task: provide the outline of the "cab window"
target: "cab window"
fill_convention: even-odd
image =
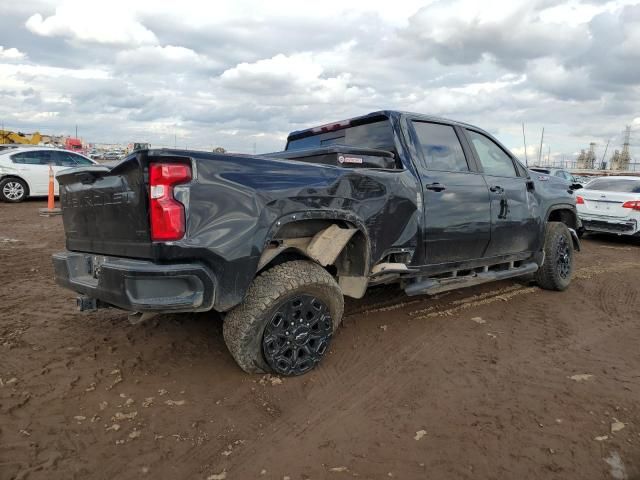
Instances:
[[[518,176],[514,163],[510,156],[506,154],[504,150],[497,144],[486,136],[475,131],[467,130],[467,135],[477,154],[485,174],[495,176],[502,176],[511,177]]]
[[[425,162],[425,167],[429,170],[433,170],[457,172],[469,172],[469,167],[460,142],[454,129],[451,125],[414,121],[413,126],[419,141]]]

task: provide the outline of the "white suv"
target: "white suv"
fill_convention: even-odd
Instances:
[[[48,195],[49,165],[53,168],[54,175],[61,170],[73,167],[93,165],[98,163],[82,155],[65,150],[42,147],[20,147],[0,151],[0,200],[8,202],[20,202],[29,197]],[[55,179],[54,184],[55,194],[58,195],[58,183]]]

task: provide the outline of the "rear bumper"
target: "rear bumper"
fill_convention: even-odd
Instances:
[[[180,264],[158,264],[146,261],[66,251],[52,255],[56,281],[59,285],[118,308],[132,311],[147,312],[184,312],[207,311],[213,307],[216,283],[213,275],[207,267],[198,263]]]
[[[590,216],[581,216],[583,228],[587,231],[631,235],[638,233],[639,229],[638,222],[634,219],[625,218],[621,219],[616,219],[612,217]]]

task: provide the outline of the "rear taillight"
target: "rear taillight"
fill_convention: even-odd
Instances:
[[[628,201],[624,203],[623,203],[622,207],[624,208],[628,208],[634,210],[640,211],[640,201],[636,200],[638,201]]]
[[[184,205],[174,198],[174,186],[191,180],[191,169],[189,165],[173,163],[152,163],[149,168],[150,200],[150,211],[151,237],[153,241],[169,241],[181,239],[185,233],[185,214]]]
[[[584,199],[583,197],[578,195],[577,197],[576,195],[576,203],[577,205],[581,204],[585,204]]]

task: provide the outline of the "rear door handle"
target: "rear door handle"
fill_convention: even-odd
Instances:
[[[491,193],[492,192],[501,194],[504,193],[504,188],[503,188],[500,186],[493,186],[491,187],[490,188]]]
[[[443,184],[436,182],[434,183],[429,184],[424,187],[428,190],[439,192],[445,190],[446,188]]]

